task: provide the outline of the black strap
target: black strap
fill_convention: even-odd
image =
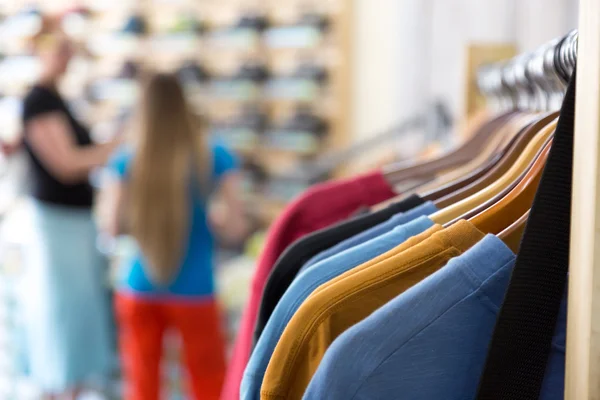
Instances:
[[[477,400],[529,400],[538,399],[548,360],[560,305],[567,279],[569,254],[573,145],[575,88],[575,73],[573,73],[563,102],[553,143],[533,205],[512,276],[496,325],[484,370],[480,380]]]

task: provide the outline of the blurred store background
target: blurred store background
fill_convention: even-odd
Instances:
[[[39,72],[39,66],[28,45],[28,39],[39,29],[41,13],[60,13],[64,30],[81,46],[61,87],[78,116],[90,126],[95,141],[104,142],[127,121],[138,93],[139,72],[147,68],[177,71],[197,112],[206,118],[210,135],[235,151],[242,161],[244,176],[244,199],[255,230],[242,247],[219,249],[217,271],[220,300],[226,310],[229,339],[234,337],[264,232],[288,202],[313,183],[383,165],[392,160],[408,160],[448,148],[458,139],[454,133],[468,113],[466,65],[469,45],[499,43],[525,52],[576,26],[577,1],[573,0],[318,0],[50,0],[28,1],[0,0],[0,263],[0,400],[36,398],[36,388],[27,381],[20,342],[19,321],[14,295],[21,270],[23,238],[28,237],[28,225],[21,211],[25,164],[20,145],[22,137],[21,100]],[[177,339],[167,342],[168,399],[183,398]],[[126,240],[108,249],[100,239],[99,244],[114,260],[131,250]],[[116,366],[114,396],[120,398],[119,374]],[[91,178],[95,186],[103,185],[101,170]]]

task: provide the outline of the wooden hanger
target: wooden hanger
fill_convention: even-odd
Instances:
[[[511,132],[506,127],[510,121],[522,118],[526,115],[520,112],[516,112],[511,114],[503,114],[487,123],[483,129],[488,129],[494,132],[492,139],[487,143],[481,152],[468,162],[440,175],[433,181],[422,186],[418,189],[421,193],[433,190],[468,174],[487,161],[495,154],[504,147],[506,141],[510,140]]]
[[[487,187],[480,191],[456,203],[441,210],[430,216],[431,220],[435,223],[444,225],[458,218],[471,210],[493,198],[515,182],[529,166],[552,133],[555,129],[542,129],[531,141],[526,147],[522,154],[520,154],[515,163],[504,175]]]
[[[510,226],[511,223],[517,220],[530,209],[537,191],[550,150],[552,141],[550,140],[544,147],[541,153],[537,158],[531,168],[520,182],[504,197],[490,207],[469,219],[479,230],[485,233],[499,234]]]
[[[503,191],[498,193],[492,198],[480,205],[469,211],[452,222],[455,222],[461,219],[470,219],[485,211],[500,201],[510,193],[514,188],[518,186],[521,181],[525,179],[527,175],[534,166],[538,159],[543,153],[547,144],[552,141],[552,135],[544,144],[537,153],[532,161],[528,167],[524,170],[520,176],[516,178],[514,182],[506,187]]]
[[[444,208],[463,200],[476,193],[482,190],[496,181],[511,168],[533,138],[543,129],[555,121],[559,113],[553,113],[543,117],[538,121],[527,127],[517,139],[514,144],[500,161],[481,177],[475,181],[459,189],[436,200],[435,203],[438,208]],[[423,199],[430,200],[428,195]]]
[[[548,123],[552,118],[547,113],[538,121],[530,124],[524,127],[507,143],[505,147],[479,168],[473,171],[469,174],[459,178],[452,182],[426,193],[423,192],[419,194],[423,199],[433,201],[440,201],[447,196],[451,196],[454,192],[458,194],[460,190],[467,187],[482,178],[487,176],[490,181],[497,179],[502,173],[498,173],[495,177],[489,173],[498,166],[507,165],[503,170],[506,171],[526,145],[538,129],[537,127]],[[459,201],[478,190],[474,190],[469,194],[463,194],[462,198],[456,197],[454,202]],[[511,160],[509,163],[503,164],[504,160]],[[481,184],[481,189],[486,185]],[[452,204],[450,202],[446,206]]]
[[[518,219],[514,222],[507,228],[497,235],[516,255],[519,250],[521,241],[525,230],[528,218],[529,218],[530,210],[529,210]]]
[[[409,178],[402,182],[394,185],[394,189],[400,194],[390,199],[375,205],[370,209],[373,211],[384,209],[390,205],[400,201],[416,192],[421,190],[422,187],[431,183],[436,179],[435,175],[427,176],[417,176]],[[475,134],[482,130],[490,130],[490,132],[495,131],[516,115],[520,115],[516,112],[508,112],[486,121],[481,121],[482,117],[481,116],[488,115],[485,113],[480,113],[480,117],[475,120],[479,121],[473,126],[477,126],[479,130]]]
[[[488,142],[491,137],[497,132],[493,130],[484,128],[495,119],[478,127],[477,125],[475,134],[457,149],[437,159],[422,163],[411,164],[403,163],[394,164],[383,168],[383,173],[385,178],[392,187],[401,182],[408,179],[433,177],[444,171],[459,165],[465,164],[477,155]],[[515,111],[511,111],[496,118],[501,118],[507,114],[513,114]]]
[[[421,197],[427,200],[434,201],[470,184],[478,179],[497,163],[505,154],[514,142],[520,133],[514,134],[507,128],[509,124],[506,123],[498,125],[497,129],[502,129],[497,136],[505,136],[500,145],[496,148],[494,153],[484,159],[485,154],[483,153],[472,161],[468,163],[463,167],[454,170],[431,182],[418,188],[418,191]]]
[[[463,165],[444,173],[433,180],[416,188],[420,192],[428,192],[434,190],[469,174],[486,163],[501,151],[505,144],[508,134],[507,130],[499,130],[489,141],[479,154],[469,162]]]
[[[494,205],[510,193],[526,176],[529,171],[533,167],[537,160],[543,152],[546,145],[551,140],[551,136],[539,150],[530,164],[514,182],[506,187],[500,192],[490,199],[457,218],[447,225],[449,225],[461,219],[469,219],[474,217]],[[543,128],[554,130],[555,124],[551,124]],[[519,213],[520,216],[523,213]]]
[[[510,148],[514,147],[514,144],[527,128],[525,127],[504,146],[498,151],[494,153],[492,157],[487,159],[483,164],[465,174],[456,177],[455,179],[436,186],[432,185],[424,185],[418,188],[419,195],[425,200],[434,201],[438,200],[453,193],[462,188],[476,181],[482,177],[504,157]]]

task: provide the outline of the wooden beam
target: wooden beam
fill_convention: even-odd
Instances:
[[[565,395],[566,400],[600,400],[600,190],[600,165],[599,161],[600,149],[600,0],[580,0],[580,6],[576,110],[574,152],[569,284]]]
[[[517,54],[517,48],[515,44],[511,43],[478,43],[476,44],[471,44],[467,47],[466,62],[466,71],[464,95],[465,108],[465,121],[477,111],[485,106],[485,99],[480,95],[477,84],[477,71],[482,65],[505,60],[512,58]]]

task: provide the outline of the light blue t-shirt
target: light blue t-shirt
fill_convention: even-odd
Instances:
[[[423,215],[431,215],[439,210],[430,200],[412,209],[402,213],[397,214],[385,221],[375,226],[349,238],[326,250],[321,252],[313,257],[307,262],[303,266],[300,271],[301,272],[313,265],[331,256],[358,245],[383,234],[404,223]]]
[[[304,400],[371,400],[386,399],[427,400],[436,399],[453,400],[474,399],[499,311],[507,288],[516,257],[497,236],[489,235],[462,255],[450,260],[446,266],[392,300],[365,319],[346,331],[335,340],[325,354],[304,395]],[[544,400],[563,399],[566,314],[566,304],[564,302],[553,341],[552,350],[540,398]]]
[[[321,285],[351,269],[384,253],[404,242],[409,238],[421,233],[433,225],[432,221],[424,215],[380,236],[321,261],[300,274],[289,287],[275,308],[251,355],[243,376],[240,393],[240,399],[247,400],[258,400],[260,396],[260,389],[267,366],[277,344],[285,328],[297,310],[308,296]]]
[[[130,258],[124,260],[122,266],[122,272],[119,284],[120,288],[147,295],[162,294],[182,296],[210,296],[214,293],[213,262],[213,238],[208,225],[205,205],[206,201],[200,194],[195,182],[190,182],[191,216],[189,237],[182,263],[177,276],[168,287],[156,287],[150,280],[145,272],[143,255],[138,252]],[[231,152],[221,145],[212,145],[212,167],[211,184],[216,186],[223,176],[238,167],[238,162],[236,158]],[[120,180],[127,180],[131,163],[134,156],[133,151],[127,148],[120,148],[109,160],[108,167]]]

